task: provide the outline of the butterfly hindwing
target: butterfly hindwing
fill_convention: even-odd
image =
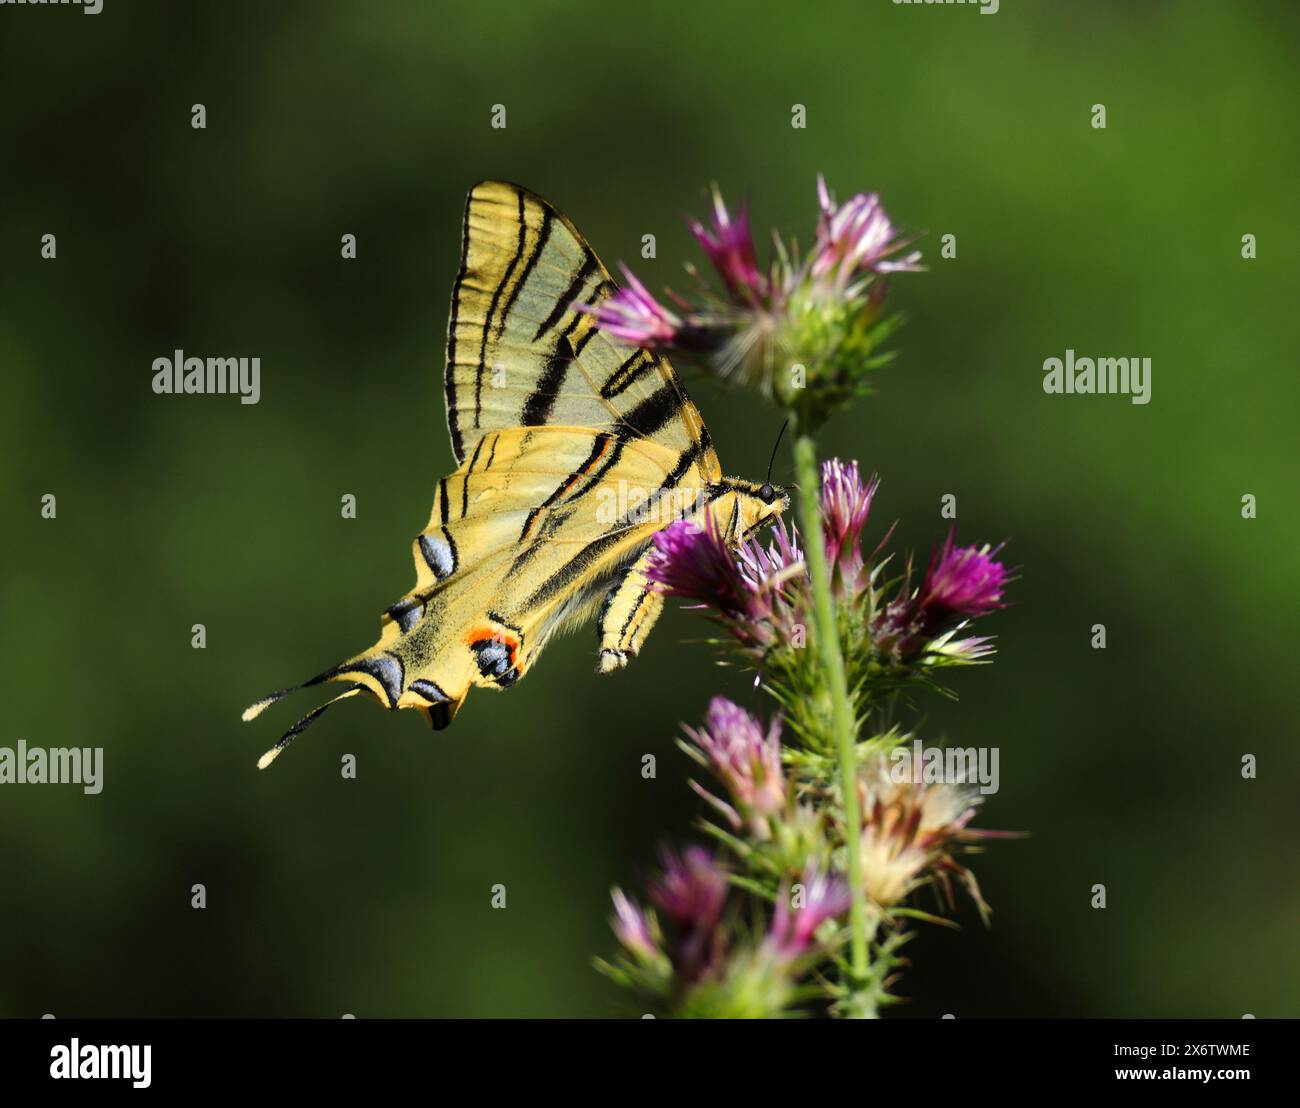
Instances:
[[[417,586],[384,614],[384,631],[375,647],[328,679],[361,684],[386,706],[437,707],[450,721],[471,685],[507,688],[526,672],[545,643],[566,622],[585,615],[644,550],[666,514],[687,515],[696,505],[685,497],[661,496],[649,512],[642,498],[629,500],[626,489],[662,490],[676,455],[651,441],[623,444],[610,433],[571,428],[537,427],[490,432],[480,450],[439,486],[430,525],[414,542]],[[384,670],[398,683],[384,687]]]

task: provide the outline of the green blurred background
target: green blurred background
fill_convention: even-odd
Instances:
[[[929,929],[916,941],[899,1016],[1300,1016],[1296,673],[1296,184],[1300,163],[1294,5],[1255,3],[1004,2],[998,15],[870,0],[776,12],[744,4],[106,3],[103,14],[9,6],[0,11],[0,364],[3,368],[3,744],[104,746],[105,790],[94,798],[71,786],[0,790],[0,1015],[607,1016],[623,999],[589,965],[609,948],[608,887],[635,883],[662,838],[687,836],[698,810],[674,736],[719,690],[750,700],[746,682],[715,668],[696,616],[671,611],[634,667],[598,680],[589,632],[556,643],[533,676],[507,695],[475,693],[453,730],[433,735],[418,715],[346,703],[265,774],[253,763],[311,697],[240,724],[246,703],[372,643],[380,610],[410,586],[410,539],[426,522],[434,480],[452,469],[441,398],[443,344],[465,192],[476,179],[501,175],[547,195],[572,216],[608,263],[629,259],[649,285],[675,282],[692,251],[679,216],[704,210],[707,182],[753,196],[755,227],[811,235],[818,170],[841,194],[876,188],[898,223],[925,230],[930,273],[896,280],[892,297],[911,317],[875,397],[835,421],[823,445],[883,474],[873,528],[900,519],[899,545],[925,552],[942,530],[940,495],[955,492],[966,541],[1010,539],[1016,607],[990,621],[1002,649],[996,665],[956,675],[961,703],[929,702],[922,736],[1001,748],[1001,787],[980,822],[1032,836],[994,845],[975,867],[995,915],[987,931],[966,904],[959,934]],[[1153,402],[1043,395],[1040,365],[1063,350],[1153,358]],[[153,395],[150,362],[174,350],[262,357],[262,401]],[[755,401],[694,385],[728,473],[762,475],[778,420]],[[640,235],[653,232],[659,260],[639,260]],[[358,236],[359,259],[339,259],[342,234]],[[937,258],[943,233],[957,235],[958,259]],[[38,256],[45,232],[58,234],[57,262]],[[207,624],[208,649],[190,649],[191,624]],[[58,495],[58,520],[38,516],[45,492]],[[341,494],[358,497],[359,518],[340,519]],[[658,755],[658,780],[639,776],[643,753]],[[1107,625],[1109,648],[1090,649],[1092,624]],[[207,910],[189,908],[193,883],[207,885]],[[358,756],[358,779],[340,778],[342,754]],[[1240,258],[1246,232],[1259,236],[1258,260]],[[1258,496],[1259,519],[1240,518],[1245,492]],[[792,104],[807,105],[807,130],[790,128]],[[1241,779],[1243,754],[1258,756],[1258,780]],[[508,910],[489,907],[496,882],[508,886]],[[190,129],[190,105],[202,102],[208,129]],[[1106,910],[1089,907],[1094,882],[1108,887]],[[488,126],[495,103],[507,105],[507,129]]]

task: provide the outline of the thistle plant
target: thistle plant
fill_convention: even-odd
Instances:
[[[886,308],[887,283],[895,273],[922,270],[913,237],[898,234],[876,195],[857,195],[841,205],[818,178],[818,219],[811,251],[775,236],[768,266],[759,265],[747,204],[732,214],[715,188],[710,222],[689,224],[715,276],[688,266],[694,291],[657,298],[626,269],[626,287],[599,307],[602,325],[641,345],[662,349],[737,385],[759,389],[792,423],[799,521],[729,546],[716,520],[675,522],[657,536],[646,574],[652,588],[693,603],[717,630],[711,642],[724,661],[753,672],[767,712],[714,698],[701,725],[686,728],[679,744],[701,773],[690,785],[706,804],[700,828],[710,844],[661,852],[660,870],[639,899],[614,890],[617,954],[596,964],[657,1015],[759,1018],[810,1013],[872,1018],[893,1001],[905,945],[918,922],[946,923],[962,887],[986,922],[989,913],[965,859],[994,833],[971,827],[983,795],[969,778],[920,773],[917,739],[901,720],[920,690],[945,691],[943,669],[989,661],[994,644],[971,626],[1002,608],[1009,575],[996,547],[959,544],[951,532],[936,545],[923,572],[885,552],[893,529],[868,539],[877,476],[864,479],[856,461],[818,461],[814,436],[830,415],[869,390],[870,375],[893,356],[882,345],[900,323]]]

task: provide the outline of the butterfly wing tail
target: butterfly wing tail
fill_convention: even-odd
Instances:
[[[302,683],[279,690],[260,699],[244,710],[241,719],[250,723],[269,707],[294,692],[328,682],[348,682],[348,689],[313,709],[295,723],[258,762],[259,768],[265,768],[300,734],[304,731],[327,709],[339,701],[360,693],[366,693],[386,708],[397,708],[402,695],[403,664],[400,657],[386,649],[389,640],[385,637],[369,651],[337,666],[332,667]]]
[[[288,745],[300,734],[304,731],[327,709],[339,701],[364,691],[361,685],[353,685],[352,687],[309,712],[297,722],[278,740],[276,744],[262,755],[257,764],[259,769],[264,769],[271,764]]]

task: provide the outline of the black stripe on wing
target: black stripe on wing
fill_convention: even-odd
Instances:
[[[444,393],[448,426],[453,454],[458,465],[464,461],[463,439],[458,426],[455,376],[458,320],[462,286],[467,273],[470,243],[469,224],[474,195],[472,190],[466,200],[462,222],[460,263],[453,287],[451,312],[449,321],[447,361],[444,377]]]
[[[514,255],[493,292],[486,317],[483,324],[475,383],[474,426],[477,430],[480,425],[482,384],[486,366],[487,348],[493,324],[502,293],[510,281],[521,260],[525,248],[527,228],[525,213],[525,195],[521,190],[518,194],[518,237]],[[501,319],[501,328],[505,323],[504,312]]]

